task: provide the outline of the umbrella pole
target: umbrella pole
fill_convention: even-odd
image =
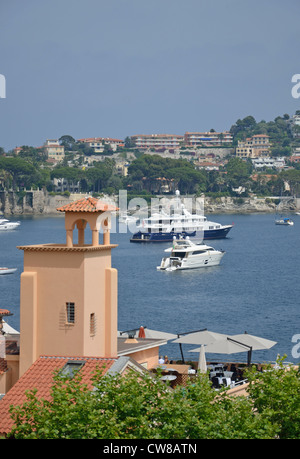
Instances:
[[[248,361],[247,363],[249,367],[251,363],[252,353],[252,348],[251,346],[248,352]]]
[[[185,363],[185,362],[182,349],[182,345],[183,344],[179,343],[180,350],[183,363]],[[181,336],[191,333],[196,333],[194,332],[187,332],[183,333],[177,334],[178,338]],[[205,329],[201,329],[196,331],[197,332],[202,331],[206,331],[207,329],[206,327]]]
[[[180,350],[183,363],[185,363],[185,362],[182,349],[182,345],[183,344],[179,343]]]

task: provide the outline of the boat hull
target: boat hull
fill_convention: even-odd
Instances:
[[[224,251],[220,253],[215,253],[212,255],[206,255],[201,257],[197,257],[197,260],[190,261],[189,258],[186,262],[182,260],[174,263],[171,259],[163,259],[160,266],[157,267],[157,270],[166,271],[176,271],[183,270],[198,269],[216,266],[220,265],[220,263],[225,253]]]
[[[174,237],[179,238],[180,236],[187,237],[185,236],[194,237],[199,237],[207,240],[210,239],[219,239],[226,238],[229,232],[233,225],[230,225],[225,227],[217,229],[208,230],[204,230],[204,235],[202,231],[200,232],[195,231],[190,233],[186,232],[179,233],[173,232],[144,232],[140,231],[134,234],[130,240],[132,242],[173,242]]]
[[[16,270],[18,268],[0,268],[0,275],[2,275],[13,274]]]
[[[280,221],[275,221],[276,226],[277,225],[288,226],[293,226],[294,224],[295,223],[291,221],[285,222],[287,221],[278,220]]]
[[[196,231],[189,233],[190,232],[185,233],[183,232],[179,233],[173,232],[156,232],[158,233],[150,232],[142,232],[140,231],[136,233],[132,235],[134,236],[130,239],[130,242],[172,242],[174,238],[178,238],[182,237],[184,238],[187,236],[192,237],[196,236]]]
[[[4,223],[0,224],[0,231],[6,231],[13,230],[19,227],[20,225],[20,223],[18,222],[11,222],[7,223]]]

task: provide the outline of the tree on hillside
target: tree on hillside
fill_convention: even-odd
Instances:
[[[300,189],[300,170],[294,169],[288,169],[283,171],[279,174],[279,178],[284,182],[285,181],[289,184],[290,190],[290,194],[292,195],[296,195],[299,193]]]
[[[175,181],[176,185],[182,193],[193,193],[200,190],[204,191],[206,187],[206,177],[204,172],[195,170],[194,165],[185,159],[180,159],[164,158],[158,155],[143,155],[132,162],[128,169],[129,179],[133,182],[139,183],[144,177],[144,182],[150,192],[157,179],[164,178]]]
[[[43,149],[38,149],[31,146],[29,146],[23,145],[18,155],[19,158],[22,158],[26,160],[32,164],[36,166],[43,162],[47,160],[47,155],[44,151]]]
[[[16,189],[18,187],[28,187],[34,184],[38,176],[39,171],[34,166],[24,159],[17,157],[8,157],[0,156],[0,170],[6,171],[11,177],[11,184],[13,189]]]
[[[60,145],[64,146],[64,147],[66,151],[71,151],[73,150],[76,143],[75,139],[72,136],[68,135],[64,135],[59,138]]]
[[[225,169],[227,172],[227,180],[228,184],[232,187],[244,186],[249,179],[252,171],[252,164],[247,161],[243,161],[241,158],[231,157],[225,167]]]

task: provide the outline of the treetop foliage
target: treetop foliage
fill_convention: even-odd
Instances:
[[[270,367],[264,372],[258,373],[254,367],[248,370],[249,396],[228,396],[226,389],[218,391],[213,389],[207,375],[199,374],[196,379],[185,387],[181,386],[171,389],[158,378],[149,374],[139,375],[132,371],[123,376],[103,375],[100,368],[93,376],[93,390],[82,384],[79,371],[72,380],[62,376],[57,372],[54,377],[50,400],[41,400],[35,390],[27,392],[27,401],[21,406],[10,407],[14,424],[9,437],[28,439],[59,439],[68,438],[93,439],[222,439],[300,438],[299,368],[291,368],[287,371],[281,359],[278,370]]]

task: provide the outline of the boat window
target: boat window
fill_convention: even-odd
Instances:
[[[192,255],[196,255],[205,253],[207,251],[205,250],[200,250],[192,252]]]
[[[173,250],[172,255],[172,257],[184,258],[185,254],[185,252],[174,252]]]

